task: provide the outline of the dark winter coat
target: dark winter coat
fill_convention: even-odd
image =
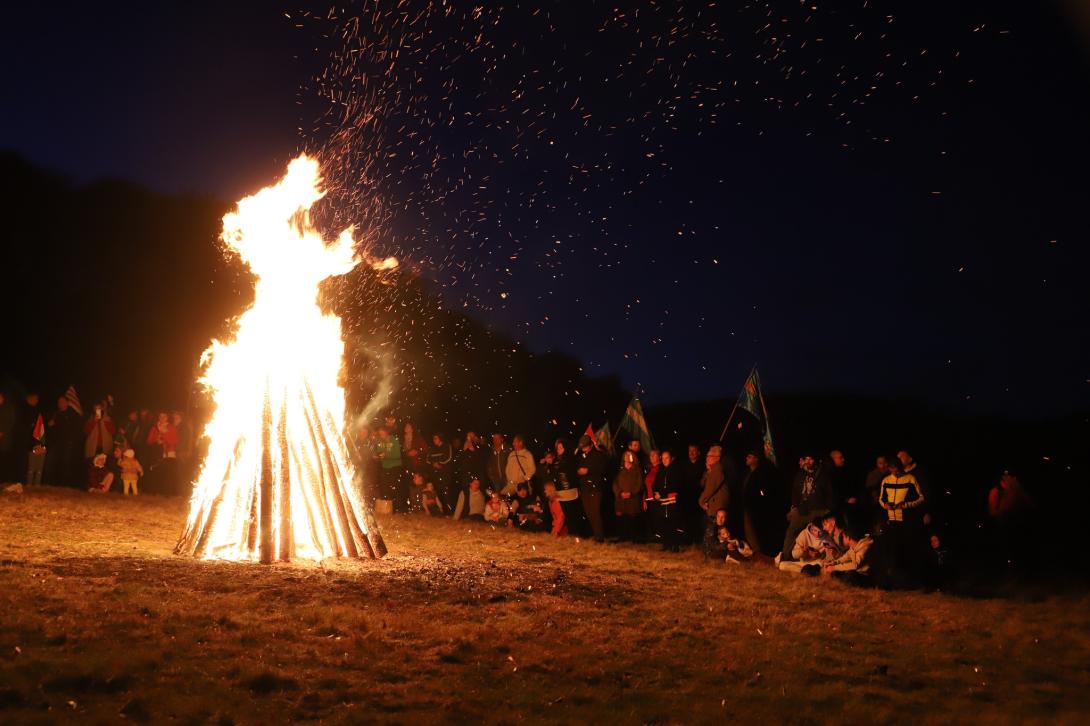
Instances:
[[[638,467],[638,463],[632,469],[621,468],[614,480],[613,487],[615,498],[615,511],[622,516],[636,516],[643,512],[643,497],[644,489],[642,472]],[[626,493],[630,495],[628,499],[623,498],[622,493]]]
[[[812,473],[800,468],[793,481],[791,499],[791,507],[797,509],[801,515],[814,514],[832,510],[835,504],[833,486],[825,462],[818,462]]]

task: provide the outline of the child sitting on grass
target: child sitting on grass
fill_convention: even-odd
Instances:
[[[512,526],[509,517],[510,511],[508,506],[504,501],[499,492],[492,490],[489,500],[485,506],[484,513],[484,520],[489,523],[500,525]]]
[[[429,516],[443,516],[445,511],[441,500],[440,500],[432,482],[426,482],[421,493],[421,505],[425,514]]]
[[[133,496],[138,496],[138,480],[145,473],[139,461],[135,457],[135,451],[130,448],[125,450],[123,455],[119,463],[123,485],[123,494],[128,497],[130,490]]]
[[[423,496],[426,486],[426,482],[422,473],[413,473],[411,481],[409,499],[409,510],[413,512],[421,511],[423,507],[422,502]]]

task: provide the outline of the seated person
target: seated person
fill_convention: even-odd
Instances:
[[[754,552],[745,541],[734,537],[730,532],[727,525],[717,527],[717,534],[715,542],[709,547],[708,554],[709,559],[718,559],[730,564],[737,564],[745,562],[750,562]]]
[[[489,499],[484,508],[483,517],[486,522],[499,525],[512,526],[509,518],[510,512],[509,508],[498,491],[492,491]]]
[[[432,482],[426,482],[421,493],[421,505],[424,513],[430,516],[443,516],[445,509],[443,504],[436,491]]]
[[[417,512],[422,510],[422,497],[427,483],[422,473],[417,472],[412,474],[409,496],[410,511]]]
[[[837,516],[832,513],[826,513],[821,520],[821,527],[828,537],[832,549],[827,553],[835,556],[839,556],[848,550],[845,530],[841,527]]]
[[[706,559],[713,559],[722,560],[726,554],[719,555],[719,547],[718,540],[719,528],[726,526],[727,516],[727,511],[724,509],[719,509],[715,514],[714,519],[709,519],[706,525],[703,540],[703,548]]]
[[[483,520],[486,503],[486,498],[481,489],[481,483],[479,478],[473,478],[469,483],[468,491],[460,492],[453,519],[461,519],[463,515],[470,519]]]
[[[528,482],[520,482],[516,487],[516,493],[510,503],[511,516],[514,526],[531,531],[539,531],[544,529],[543,508],[539,497],[531,493]]]
[[[544,492],[548,506],[547,513],[545,517],[547,527],[550,534],[557,537],[566,536],[568,533],[565,516],[561,501],[558,497],[558,492],[555,483],[550,481],[545,483],[544,488]]]
[[[822,526],[824,517],[818,517],[805,528],[797,537],[791,553],[793,559],[789,561],[781,559],[777,564],[778,568],[785,571],[800,572],[805,565],[812,564],[819,564],[828,557],[835,557],[839,555],[827,533]]]
[[[88,476],[88,491],[94,493],[108,493],[114,479],[114,474],[106,468],[107,455],[103,453],[99,453],[94,458]]]
[[[821,564],[822,574],[846,573],[852,572],[864,576],[869,570],[869,563],[865,562],[866,555],[874,541],[869,534],[860,537],[858,532],[845,532],[843,536],[848,548],[842,555],[825,559]]]

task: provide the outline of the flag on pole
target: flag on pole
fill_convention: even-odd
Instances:
[[[595,432],[594,437],[597,443],[598,447],[607,451],[611,454],[614,452],[612,432],[607,421],[603,426]]]
[[[79,398],[74,385],[70,385],[64,395],[65,399],[67,400],[69,405],[78,415],[82,416],[83,413]]]
[[[33,428],[32,435],[34,439],[40,443],[44,442],[45,431],[45,427],[42,415],[39,414]]]
[[[654,448],[654,441],[649,429],[638,397],[634,396],[626,409],[625,415],[618,428],[628,432],[633,439],[638,439],[644,452],[648,452]]]
[[[587,427],[583,435],[584,435],[590,438],[592,442],[596,442],[597,440],[596,434],[592,424],[588,423]]]
[[[748,412],[764,425],[763,433],[764,451],[765,457],[775,465],[776,460],[770,428],[769,419],[761,387],[759,374],[755,365],[744,384],[737,405]]]

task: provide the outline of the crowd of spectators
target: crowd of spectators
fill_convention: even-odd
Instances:
[[[865,475],[850,468],[840,450],[802,455],[789,486],[760,450],[743,452],[741,465],[719,444],[645,450],[636,438],[615,454],[585,434],[573,446],[562,437],[532,453],[525,436],[493,433],[487,443],[473,430],[451,439],[440,433],[422,436],[411,423],[386,418],[381,427],[359,429],[352,449],[376,511],[478,520],[495,526],[564,537],[656,544],[668,552],[697,548],[711,561],[737,565],[759,562],[785,571],[838,577],[855,583],[897,587],[941,584],[953,561],[945,540],[944,491],[907,450],[877,457]],[[82,416],[70,396],[61,395],[49,411],[32,392],[17,406],[0,393],[0,481],[77,487],[93,492],[184,494],[196,469],[193,429],[181,411],[132,410],[118,423],[113,398],[107,395]],[[1022,534],[1034,505],[1014,471],[1003,471],[985,502],[990,550],[999,561],[1013,562],[1027,553]]]
[[[18,406],[0,392],[0,482],[17,482],[32,486],[45,484],[86,489],[91,492],[104,493],[115,489],[127,496],[149,491],[159,494],[177,494],[182,492],[195,465],[194,431],[182,412],[165,410],[153,413],[150,409],[133,409],[119,422],[115,417],[114,399],[111,395],[95,403],[84,414],[77,399],[67,394],[58,396],[54,408],[45,408],[37,392],[30,392]]]
[[[354,449],[366,481],[378,482],[370,491],[378,510],[477,520],[500,527],[604,541],[657,544],[664,550],[700,549],[710,561],[736,565],[758,562],[789,572],[837,577],[853,583],[897,587],[940,585],[951,571],[952,558],[945,540],[945,494],[907,450],[877,457],[869,471],[854,473],[840,450],[801,456],[789,486],[782,486],[778,469],[758,450],[746,451],[741,467],[720,444],[645,450],[636,438],[615,455],[585,435],[572,448],[563,437],[533,454],[524,436],[493,433],[486,444],[474,430],[449,440],[439,432],[425,439],[410,422],[400,426],[388,417],[381,427],[359,430]],[[988,497],[987,520],[997,543],[1011,540],[1033,506],[1016,473],[1004,470]],[[1010,560],[1018,553],[999,544],[995,556]]]

